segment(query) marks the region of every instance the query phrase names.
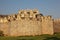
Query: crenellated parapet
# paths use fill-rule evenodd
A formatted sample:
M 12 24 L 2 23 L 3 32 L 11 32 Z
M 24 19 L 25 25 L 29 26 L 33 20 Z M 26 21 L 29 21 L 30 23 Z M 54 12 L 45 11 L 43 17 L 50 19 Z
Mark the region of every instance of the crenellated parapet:
M 42 15 L 40 15 L 38 10 L 36 9 L 32 10 L 20 10 L 19 9 L 18 14 L 7 15 L 6 18 L 3 14 L 0 18 L 0 23 L 8 22 L 16 20 L 24 19 L 25 18 L 29 18 L 31 19 L 35 18 L 40 19 L 38 18 Z M 3 18 L 3 16 L 4 16 L 4 17 Z
M 39 12 L 39 11 L 35 9 L 36 10 L 21 10 L 17 13 L 21 14 L 21 17 L 31 17 L 29 18 L 34 17 L 35 19 L 35 15 L 40 13 Z
M 60 19 L 54 19 L 54 22 L 60 22 Z
M 52 19 L 52 16 L 48 15 L 49 16 L 43 16 L 42 19 L 47 19 L 45 20 L 49 19 Z
M 34 19 L 35 21 L 35 19 L 39 21 L 40 20 L 45 20 L 53 18 L 50 16 L 43 16 L 43 14 L 39 13 L 40 12 L 36 9 L 32 10 L 20 10 L 19 9 L 18 14 L 7 15 L 7 16 L 2 15 L 0 18 L 0 23 L 11 22 L 12 21 L 19 20 L 23 20 L 21 19 L 25 20 L 23 19 L 30 20 Z
M 4 23 L 9 21 L 8 20 L 7 17 L 2 17 L 4 18 L 0 18 L 0 23 Z

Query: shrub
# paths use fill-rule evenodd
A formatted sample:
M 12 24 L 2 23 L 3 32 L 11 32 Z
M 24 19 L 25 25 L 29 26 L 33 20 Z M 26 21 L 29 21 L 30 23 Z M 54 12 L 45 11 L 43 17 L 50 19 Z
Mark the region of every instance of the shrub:
M 0 36 L 4 36 L 3 31 L 0 30 Z

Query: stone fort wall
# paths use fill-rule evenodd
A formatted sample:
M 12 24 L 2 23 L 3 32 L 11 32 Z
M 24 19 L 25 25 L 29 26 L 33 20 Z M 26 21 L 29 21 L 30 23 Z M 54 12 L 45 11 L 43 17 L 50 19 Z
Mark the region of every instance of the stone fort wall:
M 51 34 L 51 36 L 54 32 L 53 25 L 53 21 L 51 16 L 44 16 L 41 14 L 40 14 L 38 10 L 34 9 L 35 10 L 19 10 L 18 14 L 8 15 L 2 16 L 1 14 L 0 19 L 0 30 L 3 31 L 4 35 L 7 36 L 27 36 L 25 35 L 30 36 L 32 35 L 32 36 L 44 34 Z
M 54 31 L 55 33 L 59 33 L 60 31 L 60 19 L 54 19 Z

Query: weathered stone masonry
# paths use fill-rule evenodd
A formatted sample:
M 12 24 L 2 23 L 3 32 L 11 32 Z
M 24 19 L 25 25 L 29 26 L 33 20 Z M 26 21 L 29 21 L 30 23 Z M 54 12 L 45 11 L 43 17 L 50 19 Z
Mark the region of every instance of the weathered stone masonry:
M 54 32 L 53 27 L 53 21 L 51 16 L 44 16 L 41 14 L 40 14 L 38 10 L 21 10 L 17 13 L 19 14 L 9 15 L 4 15 L 6 16 L 0 15 L 0 30 L 3 31 L 4 35 L 7 36 L 27 36 L 25 35 L 30 36 L 32 35 L 32 36 L 44 34 L 51 34 L 51 36 Z

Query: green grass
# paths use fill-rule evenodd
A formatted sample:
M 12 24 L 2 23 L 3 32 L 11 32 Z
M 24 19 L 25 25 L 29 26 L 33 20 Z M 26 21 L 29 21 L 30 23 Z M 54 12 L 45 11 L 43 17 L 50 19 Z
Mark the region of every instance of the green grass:
M 46 35 L 34 36 L 25 36 L 13 37 L 8 37 L 0 36 L 0 40 L 60 40 L 60 33 L 52 35 Z

